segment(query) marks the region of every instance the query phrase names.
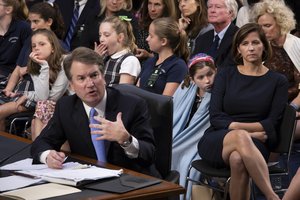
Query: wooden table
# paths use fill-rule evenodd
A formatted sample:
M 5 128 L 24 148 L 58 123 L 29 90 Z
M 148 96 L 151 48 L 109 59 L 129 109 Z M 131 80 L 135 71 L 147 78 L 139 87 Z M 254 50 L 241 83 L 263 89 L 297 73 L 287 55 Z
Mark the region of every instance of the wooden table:
M 163 181 L 159 184 L 140 189 L 125 193 L 121 194 L 110 193 L 106 192 L 88 190 L 84 189 L 82 192 L 77 194 L 77 196 L 68 195 L 61 197 L 56 197 L 52 199 L 85 199 L 90 200 L 103 199 L 107 200 L 118 199 L 144 199 L 142 200 L 151 199 L 164 199 L 164 198 L 177 196 L 180 194 L 184 194 L 185 190 L 182 186 L 172 183 L 165 181 Z M 79 160 L 103 167 L 114 169 L 120 169 L 120 167 L 116 166 L 106 163 L 102 163 L 96 160 L 89 158 L 73 154 L 70 154 L 71 157 Z M 4 137 L 9 139 L 18 141 L 24 143 L 30 144 L 31 142 L 30 140 L 13 135 L 8 133 L 0 132 L 0 139 Z M 153 177 L 123 168 L 125 173 L 129 174 L 134 176 L 148 178 L 153 178 Z M 20 147 L 14 147 L 16 153 Z

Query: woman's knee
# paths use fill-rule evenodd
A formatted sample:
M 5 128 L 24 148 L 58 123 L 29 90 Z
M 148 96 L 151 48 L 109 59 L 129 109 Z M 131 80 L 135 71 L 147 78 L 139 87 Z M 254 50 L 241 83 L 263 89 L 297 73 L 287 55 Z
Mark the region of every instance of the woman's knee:
M 246 170 L 242 157 L 239 152 L 235 151 L 231 153 L 229 157 L 229 163 L 231 170 L 241 173 L 244 172 L 246 172 Z

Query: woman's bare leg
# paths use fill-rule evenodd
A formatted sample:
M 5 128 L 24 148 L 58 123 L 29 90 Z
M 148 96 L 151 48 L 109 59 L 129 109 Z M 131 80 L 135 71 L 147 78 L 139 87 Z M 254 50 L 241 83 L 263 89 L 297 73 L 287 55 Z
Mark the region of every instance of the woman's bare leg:
M 237 151 L 235 151 L 230 154 L 229 161 L 230 166 L 231 170 L 230 192 L 230 198 L 234 200 L 241 199 L 247 200 L 250 199 L 250 186 L 249 175 L 246 168 L 240 155 Z
M 45 125 L 44 124 L 40 119 L 34 118 L 33 120 L 32 118 L 31 127 L 31 135 L 32 133 L 31 138 L 33 142 L 40 134 Z
M 5 131 L 5 119 L 9 116 L 13 114 L 21 112 L 26 111 L 26 108 L 22 106 L 17 106 L 17 103 L 15 102 L 9 102 L 2 105 L 0 105 L 0 131 Z
M 229 161 L 230 155 L 234 152 L 238 152 L 249 175 L 254 181 L 258 187 L 264 194 L 267 200 L 279 200 L 279 198 L 273 190 L 270 182 L 268 169 L 265 161 L 262 155 L 258 149 L 257 149 L 248 133 L 243 130 L 233 130 L 226 135 L 223 142 L 223 149 L 222 156 L 225 162 L 230 163 Z M 244 188 L 242 189 L 246 191 L 248 189 Z M 240 180 L 235 180 L 238 181 Z
M 297 172 L 293 178 L 290 184 L 288 189 L 285 194 L 283 198 L 283 200 L 299 200 L 300 198 L 300 192 L 299 188 L 300 184 L 300 167 L 297 171 Z

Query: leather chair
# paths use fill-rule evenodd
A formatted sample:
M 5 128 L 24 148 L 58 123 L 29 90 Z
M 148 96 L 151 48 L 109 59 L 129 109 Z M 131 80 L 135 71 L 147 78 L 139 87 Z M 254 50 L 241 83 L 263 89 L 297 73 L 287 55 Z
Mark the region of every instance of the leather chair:
M 203 160 L 196 160 L 191 163 L 186 179 L 186 183 L 185 188 L 187 188 L 190 180 L 191 181 L 197 184 L 202 185 L 211 189 L 214 191 L 218 191 L 223 193 L 223 199 L 226 200 L 228 196 L 230 180 L 230 169 L 228 168 L 221 169 L 217 169 L 213 167 Z M 269 168 L 269 172 L 270 176 L 287 175 L 288 177 L 289 169 L 289 162 L 293 140 L 294 135 L 297 121 L 296 118 L 296 113 L 295 109 L 291 106 L 287 104 L 285 108 L 284 112 L 280 126 L 278 130 L 279 143 L 276 148 L 273 152 L 279 153 L 287 156 L 283 167 L 277 167 L 279 166 Z M 194 180 L 189 177 L 190 172 L 193 168 L 201 173 L 201 177 L 200 180 Z M 255 199 L 255 195 L 254 188 L 256 187 L 252 187 L 252 191 L 251 193 L 252 199 Z M 281 192 L 285 190 L 284 188 L 279 190 L 275 190 L 275 192 Z
M 172 147 L 172 140 L 173 118 L 173 104 L 172 97 L 160 95 L 146 91 L 137 87 L 133 85 L 123 84 L 115 85 L 113 87 L 124 93 L 136 95 L 145 99 L 148 105 L 149 110 L 151 117 L 151 123 L 154 133 L 155 140 L 156 144 L 156 159 L 155 163 L 158 170 L 162 176 L 164 180 L 176 183 L 179 183 L 179 172 L 175 171 L 171 171 Z

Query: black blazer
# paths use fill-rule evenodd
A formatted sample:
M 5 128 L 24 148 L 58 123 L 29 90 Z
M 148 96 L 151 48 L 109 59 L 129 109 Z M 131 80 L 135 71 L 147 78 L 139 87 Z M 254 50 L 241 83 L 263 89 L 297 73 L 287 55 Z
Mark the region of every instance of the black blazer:
M 219 46 L 219 47 L 215 61 L 217 67 L 224 67 L 233 66 L 235 65 L 231 51 L 234 34 L 238 31 L 238 27 L 232 23 L 231 23 L 226 32 Z M 195 42 L 195 48 L 193 53 L 192 51 L 192 55 L 194 55 L 198 53 L 208 53 L 210 49 L 214 39 L 214 30 L 210 30 L 197 38 Z
M 153 132 L 150 123 L 150 117 L 146 102 L 142 99 L 136 96 L 126 95 L 121 93 L 117 90 L 112 88 L 107 88 L 107 102 L 105 115 L 107 120 L 115 121 L 118 112 L 122 112 L 122 118 L 124 125 L 128 132 L 134 136 L 138 140 L 140 149 L 138 157 L 134 159 L 128 158 L 123 149 L 117 142 L 107 142 L 107 161 L 112 164 L 127 168 L 143 173 L 159 177 L 160 175 L 154 166 L 155 154 L 155 146 Z M 37 139 L 32 143 L 31 153 L 35 162 L 39 163 L 39 157 L 42 152 L 46 150 L 53 149 L 59 151 L 63 143 L 68 140 L 72 152 L 81 155 L 97 159 L 96 153 L 91 138 L 89 124 L 89 120 L 84 108 L 82 101 L 75 95 L 67 96 L 58 101 L 56 105 L 54 115 Z
M 74 35 L 71 42 L 71 48 L 72 50 L 81 45 L 80 44 L 81 35 L 85 27 L 85 25 L 88 21 L 88 16 L 91 15 L 96 15 L 100 12 L 100 7 L 99 0 L 87 0 L 87 2 L 85 6 L 80 15 L 76 25 L 76 30 L 74 31 Z M 72 20 L 74 7 L 74 0 L 55 0 L 55 2 L 59 7 L 64 20 L 66 31 L 66 37 Z

